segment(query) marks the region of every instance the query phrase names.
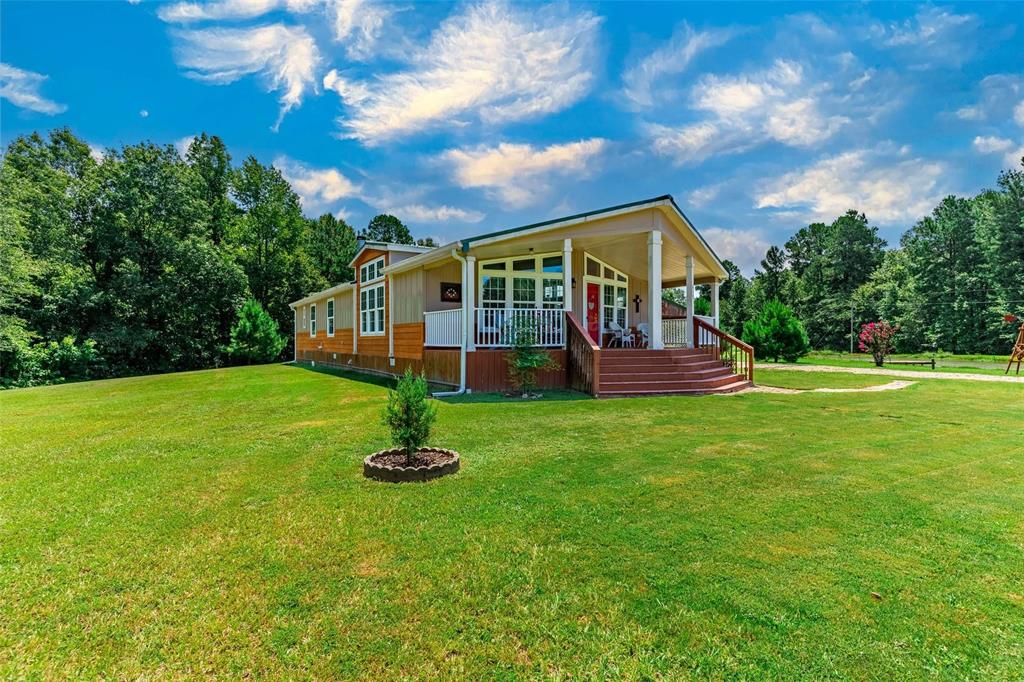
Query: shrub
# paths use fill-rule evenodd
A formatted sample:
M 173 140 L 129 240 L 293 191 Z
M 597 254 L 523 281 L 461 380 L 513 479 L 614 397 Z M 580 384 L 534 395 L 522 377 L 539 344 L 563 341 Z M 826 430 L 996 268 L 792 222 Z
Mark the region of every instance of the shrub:
M 408 367 L 403 377 L 400 378 L 394 391 L 389 391 L 388 402 L 383 415 L 383 421 L 390 430 L 393 444 L 405 450 L 406 462 L 410 464 L 414 453 L 426 443 L 429 437 L 432 425 L 436 418 L 436 409 L 428 400 L 428 386 L 424 377 L 415 375 Z
M 559 365 L 550 355 L 546 349 L 537 346 L 537 338 L 536 321 L 531 317 L 513 317 L 510 323 L 510 331 L 512 342 L 510 351 L 505 355 L 510 380 L 514 387 L 526 398 L 537 386 L 536 376 L 539 371 L 559 369 Z
M 870 352 L 877 367 L 883 366 L 885 356 L 892 354 L 894 347 L 894 339 L 900 328 L 899 325 L 891 325 L 885 321 L 863 324 L 858 337 L 859 349 L 863 352 Z
M 287 341 L 285 337 L 279 333 L 276 323 L 257 301 L 249 299 L 243 305 L 239 312 L 238 319 L 231 331 L 231 341 L 227 349 L 229 356 L 249 364 L 270 362 L 278 358 Z
M 793 362 L 810 351 L 808 338 L 803 326 L 788 307 L 777 300 L 767 301 L 756 318 L 744 323 L 742 337 L 744 341 L 754 347 L 755 355 L 758 359 L 771 359 L 776 362 L 781 358 L 789 362 Z
M 24 387 L 80 381 L 98 378 L 105 375 L 106 365 L 96 347 L 94 339 L 87 339 L 79 344 L 69 335 L 60 340 L 38 343 L 30 345 L 23 343 L 13 345 L 10 351 L 6 352 L 0 377 L 0 388 Z

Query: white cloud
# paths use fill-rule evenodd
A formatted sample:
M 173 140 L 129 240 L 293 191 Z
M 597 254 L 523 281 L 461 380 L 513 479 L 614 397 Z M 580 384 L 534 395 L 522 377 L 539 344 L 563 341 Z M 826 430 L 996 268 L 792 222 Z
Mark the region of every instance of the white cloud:
M 724 187 L 725 183 L 723 182 L 697 188 L 691 191 L 688 195 L 687 204 L 696 208 L 700 208 L 705 206 L 718 197 Z
M 704 238 L 720 258 L 730 260 L 740 268 L 744 273 L 751 274 L 760 261 L 771 244 L 762 231 L 757 229 L 736 229 L 713 227 L 699 230 Z
M 173 143 L 180 156 L 185 157 L 189 149 L 196 137 L 193 135 L 187 135 L 177 140 Z
M 451 126 L 476 118 L 488 123 L 523 120 L 564 109 L 585 96 L 593 83 L 599 18 L 589 12 L 572 13 L 560 6 L 517 6 L 489 3 L 470 7 L 463 13 L 447 18 L 433 34 L 428 44 L 409 54 L 409 68 L 360 83 L 333 70 L 324 80 L 324 86 L 340 94 L 349 115 L 338 119 L 344 135 L 371 145 L 439 126 Z
M 49 76 L 38 73 L 20 69 L 5 63 L 0 63 L 0 98 L 6 99 L 16 106 L 36 112 L 52 115 L 66 111 L 67 107 L 42 96 L 40 90 L 42 84 Z
M 1010 139 L 991 136 L 979 136 L 974 138 L 973 143 L 974 148 L 979 152 L 985 154 L 1003 154 L 1002 160 L 1005 165 L 1011 167 L 1016 167 L 1024 156 L 1024 144 L 1018 144 Z
M 281 109 L 274 130 L 289 110 L 299 105 L 308 91 L 316 91 L 315 72 L 320 62 L 320 56 L 314 40 L 304 28 L 279 24 L 242 29 L 209 29 L 177 32 L 180 42 L 176 50 L 178 63 L 189 71 L 187 75 L 196 79 L 216 84 L 228 84 L 248 75 L 260 74 L 265 80 L 269 90 L 280 90 Z
M 909 56 L 917 58 L 921 63 L 915 66 L 929 67 L 950 64 L 958 65 L 970 58 L 976 50 L 979 42 L 978 35 L 981 23 L 977 16 L 970 14 L 958 15 L 937 6 L 926 5 L 921 7 L 913 18 L 900 22 L 881 23 L 877 22 L 868 27 L 867 36 L 880 46 L 904 51 Z
M 148 118 L 149 114 L 148 110 L 144 109 L 143 109 L 139 111 L 139 116 L 142 118 Z
M 293 12 L 306 12 L 320 4 L 320 0 L 216 0 L 204 3 L 192 2 L 177 2 L 161 6 L 157 13 L 163 21 L 174 23 L 188 23 L 213 20 L 237 20 L 252 19 L 279 9 L 286 9 Z
M 586 175 L 594 160 L 606 147 L 607 141 L 599 137 L 571 143 L 551 145 L 542 149 L 528 144 L 502 143 L 495 147 L 480 146 L 466 149 L 451 149 L 441 155 L 442 160 L 453 166 L 455 183 L 464 188 L 483 188 L 513 207 L 529 205 L 543 196 L 545 188 L 545 180 L 556 174 L 574 173 L 578 175 Z
M 650 107 L 663 98 L 659 93 L 663 93 L 666 89 L 665 77 L 683 73 L 698 55 L 726 43 L 735 35 L 735 31 L 724 29 L 701 31 L 694 31 L 689 25 L 684 23 L 677 27 L 669 41 L 646 56 L 635 65 L 625 71 L 622 77 L 624 85 L 623 93 L 633 108 L 643 108 Z
M 404 220 L 416 223 L 435 223 L 452 222 L 477 223 L 485 219 L 485 214 L 479 211 L 463 209 L 446 205 L 434 206 L 428 206 L 421 204 L 409 204 L 409 205 L 384 208 L 384 212 L 397 216 Z
M 801 64 L 779 59 L 770 68 L 762 71 L 727 77 L 708 75 L 699 80 L 692 90 L 692 108 L 711 114 L 709 119 L 677 127 L 650 123 L 646 128 L 656 153 L 672 158 L 677 164 L 698 163 L 718 153 L 739 153 L 771 141 L 795 147 L 812 147 L 828 139 L 850 120 L 843 116 L 825 114 L 819 97 L 823 87 L 808 83 Z
M 1007 151 L 1013 147 L 1013 141 L 1008 139 L 991 136 L 976 136 L 973 141 L 973 145 L 975 149 L 982 153 L 998 153 Z
M 105 151 L 103 147 L 90 143 L 88 144 L 90 157 L 98 163 L 102 162 L 105 155 Z
M 856 150 L 825 158 L 810 166 L 763 183 L 755 193 L 756 207 L 760 209 L 785 209 L 808 220 L 830 220 L 850 209 L 857 209 L 880 223 L 912 222 L 931 211 L 943 194 L 940 182 L 947 177 L 947 168 L 944 163 L 900 156 L 895 160 L 878 153 L 865 150 Z
M 1019 124 L 1024 125 L 1024 102 L 1020 99 L 1024 93 L 1024 77 L 1014 74 L 992 74 L 982 79 L 978 85 L 979 95 L 976 103 L 956 110 L 955 116 L 961 120 L 984 121 L 991 119 L 1001 122 L 1013 115 Z
M 361 187 L 346 177 L 337 168 L 316 168 L 284 156 L 278 156 L 274 161 L 274 166 L 278 168 L 300 198 L 305 211 L 309 213 L 318 213 L 344 199 L 356 196 L 361 191 Z
M 373 53 L 384 27 L 392 12 L 391 6 L 366 0 L 331 0 L 328 5 L 328 13 L 335 41 L 346 44 L 346 54 L 351 59 L 366 59 Z

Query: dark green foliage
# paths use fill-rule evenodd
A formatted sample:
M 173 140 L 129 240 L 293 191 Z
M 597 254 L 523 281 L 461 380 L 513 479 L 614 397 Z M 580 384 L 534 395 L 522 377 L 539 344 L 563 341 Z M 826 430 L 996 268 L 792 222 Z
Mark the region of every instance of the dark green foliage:
M 227 350 L 230 357 L 247 364 L 272 362 L 278 358 L 287 340 L 278 330 L 277 325 L 259 303 L 253 299 L 248 299 L 239 310 L 238 319 L 231 331 L 231 341 Z
M 353 281 L 353 270 L 349 265 L 356 252 L 356 236 L 353 229 L 344 221 L 328 213 L 309 221 L 307 241 L 307 249 L 313 264 L 325 281 L 330 285 Z
M 756 318 L 745 323 L 742 335 L 744 341 L 754 347 L 755 355 L 758 359 L 770 359 L 778 363 L 780 358 L 792 363 L 809 352 L 810 347 L 806 333 L 802 325 L 789 308 L 777 300 L 771 300 L 766 303 Z
M 532 317 L 514 317 L 510 323 L 510 333 L 512 342 L 510 350 L 505 356 L 510 380 L 523 397 L 528 397 L 537 387 L 536 377 L 538 372 L 546 370 L 554 370 L 559 368 L 558 363 L 553 359 L 545 348 L 537 346 L 537 336 L 536 323 Z
M 7 356 L 4 373 L 0 377 L 0 388 L 22 387 L 78 381 L 105 377 L 107 374 L 105 362 L 97 350 L 95 340 L 87 339 L 80 345 L 70 336 L 57 341 L 18 345 Z
M 407 244 L 411 245 L 416 243 L 407 226 L 395 216 L 388 214 L 381 214 L 374 217 L 369 223 L 366 229 L 359 235 L 361 239 L 372 241 L 378 241 L 401 244 Z
M 398 380 L 396 388 L 388 393 L 388 400 L 383 416 L 383 422 L 390 430 L 392 442 L 405 450 L 407 461 L 411 459 L 416 450 L 424 446 L 428 441 L 431 429 L 436 417 L 436 408 L 428 399 L 429 394 L 427 382 L 424 377 L 415 375 L 408 367 L 403 376 Z

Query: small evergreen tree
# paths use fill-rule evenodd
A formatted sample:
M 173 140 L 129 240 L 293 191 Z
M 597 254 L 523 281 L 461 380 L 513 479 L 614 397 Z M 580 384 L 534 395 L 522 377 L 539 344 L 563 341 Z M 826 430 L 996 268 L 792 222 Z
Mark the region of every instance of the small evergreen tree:
M 511 349 L 505 356 L 510 380 L 515 388 L 526 398 L 537 386 L 536 374 L 541 371 L 559 369 L 558 364 L 544 348 L 537 346 L 537 338 L 536 321 L 527 317 L 515 317 L 510 321 Z
M 428 400 L 428 386 L 424 377 L 415 375 L 408 367 L 403 377 L 399 379 L 395 391 L 389 391 L 388 402 L 383 415 L 383 422 L 390 429 L 392 441 L 395 445 L 404 448 L 407 465 L 411 463 L 413 456 L 418 449 L 425 445 L 429 437 L 432 425 L 436 418 L 436 409 Z
M 757 317 L 745 323 L 743 328 L 742 339 L 754 347 L 755 355 L 758 359 L 771 359 L 776 362 L 781 358 L 791 363 L 809 352 L 809 341 L 803 326 L 788 307 L 777 300 L 771 300 L 765 303 Z
M 277 358 L 286 344 L 286 338 L 279 333 L 276 323 L 256 300 L 248 298 L 239 312 L 238 319 L 231 332 L 231 341 L 227 351 L 231 357 L 249 364 L 271 362 Z

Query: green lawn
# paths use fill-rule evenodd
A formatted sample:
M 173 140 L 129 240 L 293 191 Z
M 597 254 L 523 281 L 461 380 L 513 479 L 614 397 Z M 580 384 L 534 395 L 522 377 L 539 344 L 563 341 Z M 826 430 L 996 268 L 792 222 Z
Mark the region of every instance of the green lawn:
M 440 403 L 435 444 L 458 449 L 465 459 L 460 474 L 426 484 L 386 485 L 362 479 L 361 458 L 387 443 L 378 417 L 386 393 L 377 385 L 288 366 L 263 366 L 0 392 L 0 678 L 261 676 L 275 678 L 693 678 L 1019 679 L 1024 655 L 1024 446 L 1021 433 L 1024 386 L 926 380 L 904 390 L 876 393 L 712 396 L 701 398 Z
M 831 372 L 809 372 L 758 368 L 755 374 L 756 385 L 796 389 L 837 388 L 862 388 L 887 384 L 897 379 L 891 376 L 877 376 Z
M 939 353 L 935 355 L 936 365 L 934 371 L 1001 375 L 1005 373 L 1009 352 L 1009 348 L 1006 356 L 979 355 L 956 355 Z M 862 353 L 851 354 L 826 351 L 816 351 L 798 360 L 802 364 L 824 365 L 845 367 L 874 368 L 874 362 L 870 355 Z M 933 356 L 927 353 L 918 354 L 894 354 L 889 360 L 930 360 Z M 933 371 L 931 365 L 887 365 L 886 368 L 891 369 L 918 371 Z M 1012 367 L 1009 374 L 1014 374 Z

